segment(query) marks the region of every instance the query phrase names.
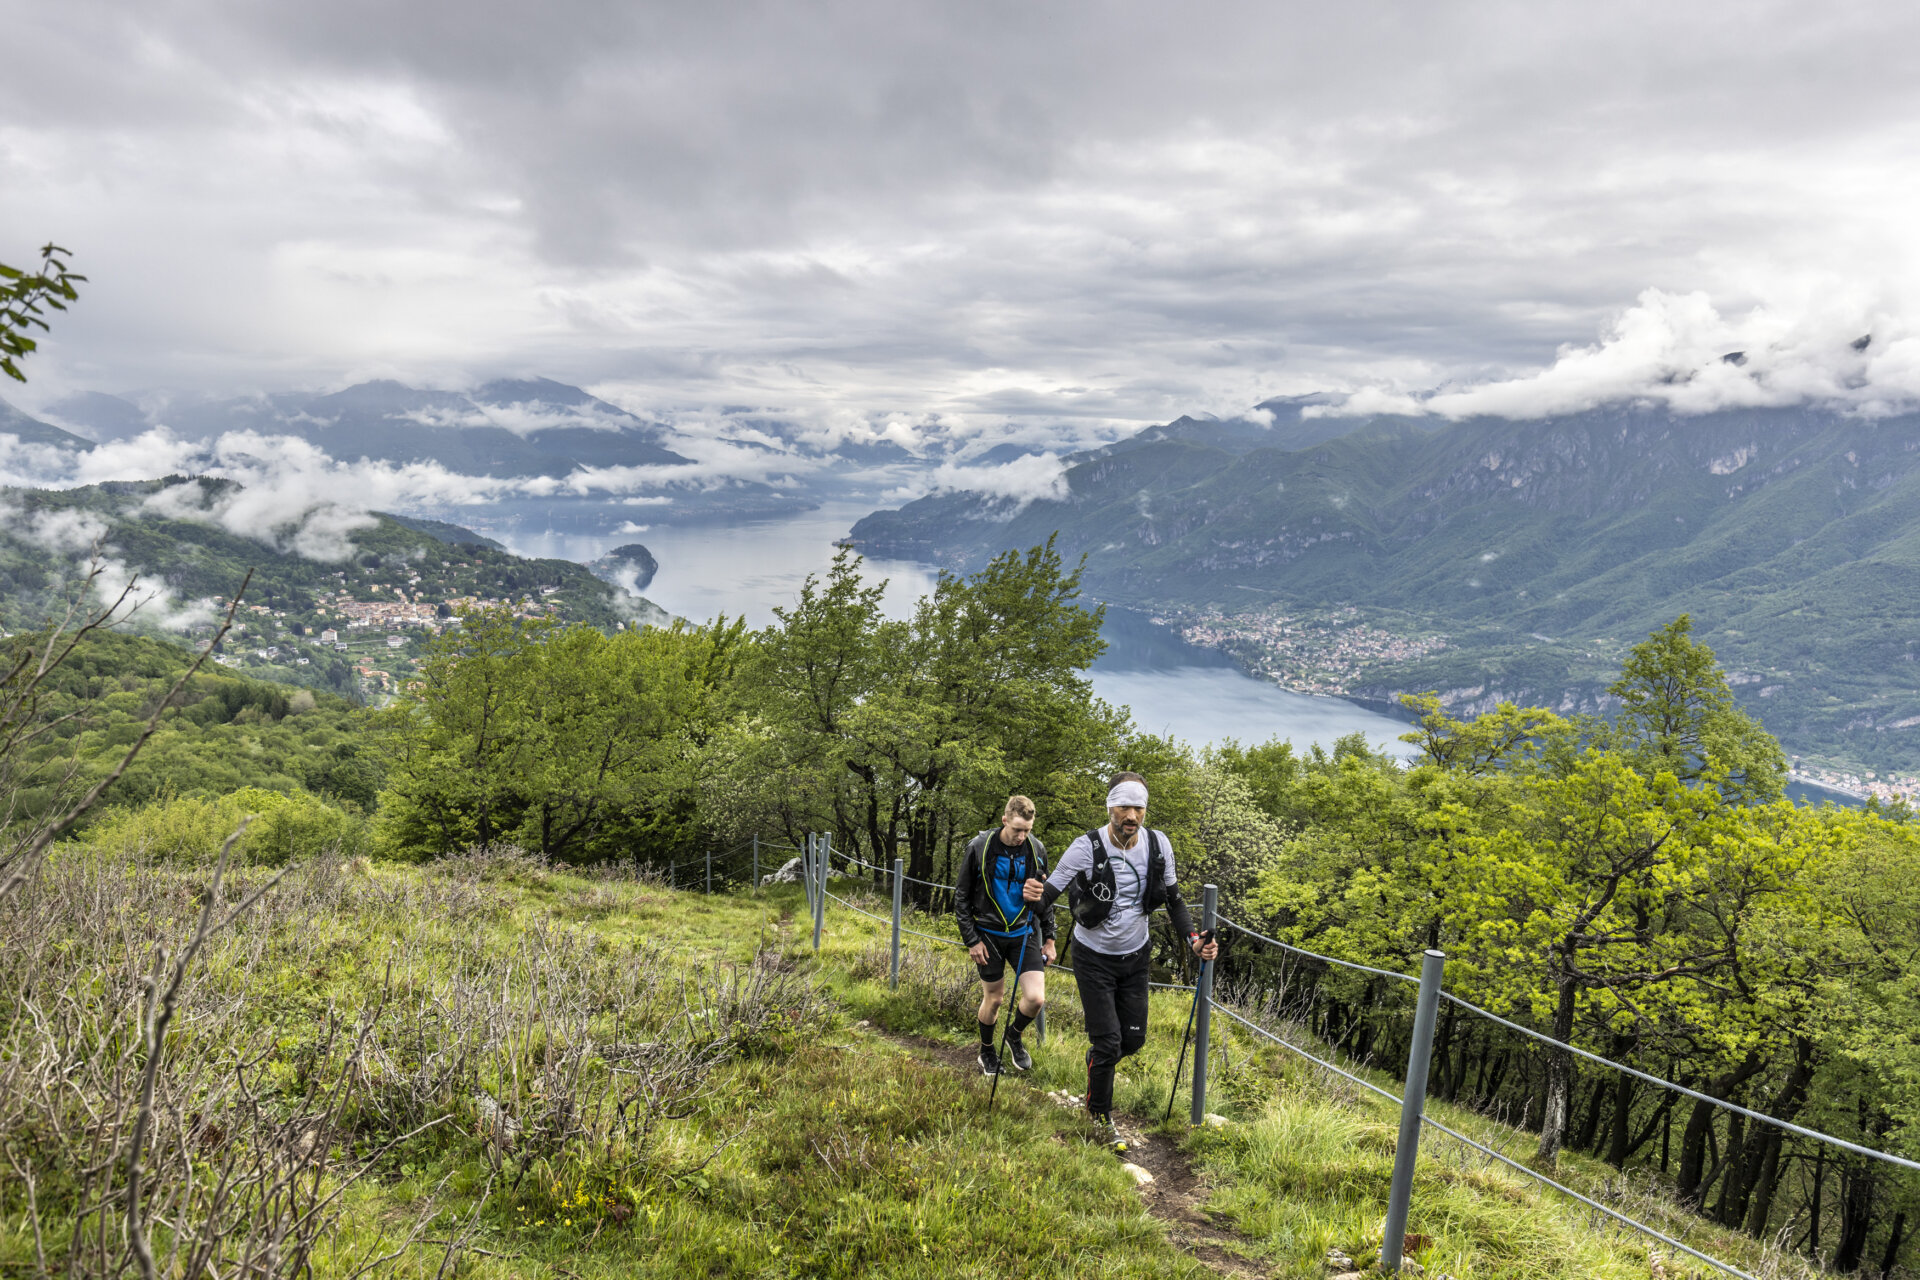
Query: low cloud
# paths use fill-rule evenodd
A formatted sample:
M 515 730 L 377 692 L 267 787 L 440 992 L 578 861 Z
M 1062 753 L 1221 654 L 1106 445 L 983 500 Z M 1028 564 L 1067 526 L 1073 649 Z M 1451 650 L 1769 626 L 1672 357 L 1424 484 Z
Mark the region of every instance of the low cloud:
M 1815 405 L 1876 417 L 1920 408 L 1920 336 L 1898 311 L 1835 289 L 1830 294 L 1753 307 L 1728 315 L 1704 292 L 1676 293 L 1649 288 L 1607 324 L 1597 343 L 1561 346 L 1550 366 L 1533 373 L 1447 388 L 1423 396 L 1380 386 L 1362 387 L 1336 405 L 1307 408 L 1306 416 L 1436 415 L 1455 420 L 1481 415 L 1529 419 L 1582 412 L 1608 404 L 1649 403 L 1686 416 L 1730 409 Z
M 212 599 L 189 600 L 130 563 L 108 542 L 109 524 L 96 513 L 58 509 L 28 511 L 0 501 L 0 534 L 56 556 L 64 569 L 44 603 L 52 609 L 56 599 L 78 590 L 85 575 L 96 570 L 85 604 L 97 609 L 117 602 L 115 625 L 142 625 L 172 631 L 186 631 L 211 624 L 220 604 Z
M 232 431 L 207 442 L 188 442 L 158 427 L 132 440 L 110 442 L 80 454 L 19 443 L 16 437 L 0 436 L 0 483 L 19 487 L 58 488 L 147 479 L 170 474 L 194 474 L 237 481 L 241 488 L 208 496 L 199 486 L 173 486 L 154 495 L 145 505 L 150 514 L 205 523 L 285 552 L 320 561 L 339 561 L 351 553 L 350 533 L 374 525 L 373 510 L 470 505 L 524 491 L 526 483 L 457 473 L 435 463 L 342 462 L 300 438 Z
M 889 501 L 909 501 L 918 497 L 947 492 L 977 493 L 998 502 L 992 513 L 995 518 L 1009 518 L 1037 500 L 1060 501 L 1069 495 L 1065 465 L 1057 454 L 1042 453 L 995 465 L 941 464 L 916 483 L 888 495 Z
M 57 555 L 68 557 L 91 551 L 102 543 L 108 530 L 106 523 L 93 513 L 65 510 L 45 510 L 31 513 L 0 503 L 0 532 Z

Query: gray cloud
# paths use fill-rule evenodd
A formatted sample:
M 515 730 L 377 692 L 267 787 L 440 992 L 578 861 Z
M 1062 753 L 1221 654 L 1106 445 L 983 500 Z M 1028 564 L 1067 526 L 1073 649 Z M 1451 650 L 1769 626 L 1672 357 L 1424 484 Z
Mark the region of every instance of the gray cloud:
M 776 4 L 290 4 L 0 0 L 17 47 L 36 50 L 0 86 L 0 223 L 22 243 L 60 236 L 95 280 L 34 371 L 44 386 L 325 387 L 370 375 L 452 386 L 498 372 L 551 373 L 665 420 L 740 404 L 851 437 L 905 423 L 966 438 L 1090 439 L 1188 411 L 1235 412 L 1270 395 L 1332 388 L 1386 402 L 1435 389 L 1514 409 L 1566 401 L 1600 366 L 1575 358 L 1584 343 L 1615 351 L 1644 294 L 1705 298 L 1700 340 L 1761 314 L 1783 332 L 1825 333 L 1835 297 L 1892 335 L 1920 305 L 1911 220 L 1920 14 L 1904 4 L 1521 5 Z M 1766 395 L 1818 392 L 1775 366 Z

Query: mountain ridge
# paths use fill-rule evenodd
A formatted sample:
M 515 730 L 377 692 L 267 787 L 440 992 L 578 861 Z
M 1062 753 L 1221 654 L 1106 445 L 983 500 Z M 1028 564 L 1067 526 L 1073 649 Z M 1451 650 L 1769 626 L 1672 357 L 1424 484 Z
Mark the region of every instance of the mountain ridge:
M 1729 664 L 1761 676 L 1740 693 L 1789 744 L 1920 767 L 1920 670 L 1911 636 L 1920 636 L 1920 605 L 1911 586 L 1920 563 L 1920 415 L 1868 420 L 1817 410 L 1737 410 L 1686 418 L 1642 407 L 1615 406 L 1548 420 L 1471 419 L 1430 428 L 1399 418 L 1356 419 L 1350 432 L 1300 448 L 1223 449 L 1184 419 L 1130 447 L 1091 451 L 1068 459 L 1065 497 L 1018 506 L 972 494 L 940 494 L 858 521 L 848 541 L 863 551 L 970 568 L 1004 547 L 1032 545 L 1057 532 L 1063 553 L 1086 557 L 1086 587 L 1098 599 L 1151 605 L 1180 621 L 1269 610 L 1326 610 L 1349 606 L 1400 616 L 1398 625 L 1450 633 L 1447 649 L 1409 662 L 1373 663 L 1338 691 L 1381 700 L 1412 688 L 1501 690 L 1524 700 L 1592 707 L 1599 684 L 1567 637 L 1607 654 L 1684 611 Z M 1489 670 L 1515 677 L 1489 686 Z

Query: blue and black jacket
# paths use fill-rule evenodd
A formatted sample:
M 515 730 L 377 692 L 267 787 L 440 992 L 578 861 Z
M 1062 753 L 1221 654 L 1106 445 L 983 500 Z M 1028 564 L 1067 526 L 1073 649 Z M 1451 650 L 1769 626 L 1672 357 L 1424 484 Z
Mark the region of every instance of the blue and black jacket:
M 1025 902 L 1022 891 L 1026 878 L 1045 880 L 1048 873 L 1045 846 L 1031 833 L 1022 845 L 1009 851 L 1000 842 L 998 827 L 982 831 L 968 844 L 954 889 L 954 909 L 962 940 L 969 948 L 982 940 L 982 934 L 1017 938 L 1030 929 L 1036 916 L 1040 922 L 1043 942 L 1056 937 L 1052 910 L 1039 911 L 1036 904 Z

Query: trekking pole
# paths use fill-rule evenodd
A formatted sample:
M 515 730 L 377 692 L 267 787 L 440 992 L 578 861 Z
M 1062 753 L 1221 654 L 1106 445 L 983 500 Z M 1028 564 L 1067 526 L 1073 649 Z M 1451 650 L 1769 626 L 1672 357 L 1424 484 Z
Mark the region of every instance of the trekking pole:
M 1009 1003 L 1007 1021 L 1003 1026 L 1000 1038 L 1000 1053 L 1004 1056 L 1006 1034 L 1010 1026 L 1013 1013 L 1017 1010 L 1020 970 L 1024 965 L 1024 954 L 1032 935 L 1031 926 L 1023 939 L 1019 960 L 1016 964 L 1012 985 L 1013 989 Z M 998 1081 L 1005 1072 L 1005 1064 L 1002 1060 L 997 1066 L 990 1092 L 988 1112 L 992 1111 L 997 1092 Z
M 1170 1119 L 1172 1105 L 1179 1088 L 1181 1076 L 1185 1063 L 1187 1050 L 1193 1027 L 1198 1004 L 1198 991 L 1196 987 L 1181 1047 L 1176 1062 L 1176 1071 L 1163 1119 L 1163 1123 Z

